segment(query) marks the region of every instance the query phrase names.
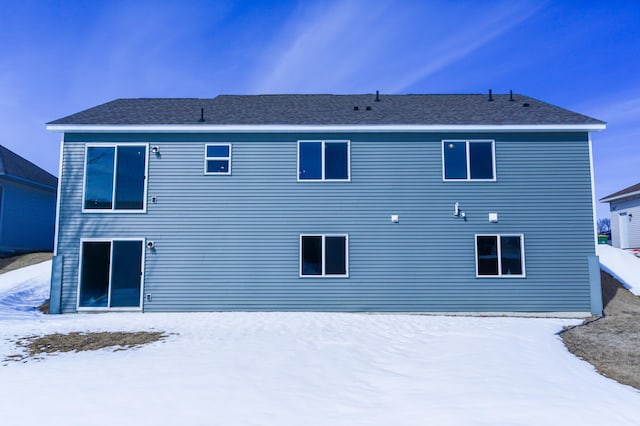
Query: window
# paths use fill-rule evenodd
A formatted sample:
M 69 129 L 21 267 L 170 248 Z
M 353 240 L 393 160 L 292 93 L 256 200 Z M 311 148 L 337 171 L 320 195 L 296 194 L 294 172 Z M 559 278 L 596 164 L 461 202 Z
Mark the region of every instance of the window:
M 209 144 L 205 146 L 205 174 L 225 174 L 227 175 L 231 174 L 231 144 Z
M 349 141 L 298 141 L 298 180 L 326 181 L 330 180 L 339 181 L 350 181 L 350 145 Z
M 118 145 L 114 146 L 100 145 L 87 146 L 86 153 L 84 199 L 84 210 L 105 211 L 144 211 L 146 195 L 146 156 L 147 149 L 146 145 Z
M 348 235 L 301 235 L 300 240 L 300 275 L 304 277 L 348 277 Z
M 478 277 L 489 276 L 502 276 L 525 277 L 524 258 L 524 235 L 476 235 L 476 273 Z
M 444 180 L 495 180 L 495 162 L 494 141 L 466 140 L 444 140 L 442 145 L 443 153 L 443 172 Z
M 136 240 L 102 240 L 82 241 L 81 246 L 81 257 L 78 308 L 141 308 L 141 299 L 143 239 Z

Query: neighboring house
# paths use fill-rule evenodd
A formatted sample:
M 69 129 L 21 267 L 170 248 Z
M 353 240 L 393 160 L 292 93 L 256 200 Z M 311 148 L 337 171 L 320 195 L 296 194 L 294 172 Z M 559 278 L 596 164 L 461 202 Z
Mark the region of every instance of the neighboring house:
M 119 99 L 49 123 L 48 130 L 63 133 L 60 203 L 52 283 L 52 311 L 140 310 L 149 311 L 347 311 L 589 314 L 602 312 L 595 238 L 590 132 L 605 129 L 604 122 L 521 95 L 289 95 L 221 96 L 211 99 Z
M 625 249 L 632 248 L 640 248 L 640 183 L 639 183 L 607 196 L 599 201 L 609 203 L 611 215 L 611 242 L 613 247 Z
M 0 256 L 7 256 L 21 252 L 52 251 L 53 247 L 56 204 L 57 178 L 6 148 L 0 145 Z

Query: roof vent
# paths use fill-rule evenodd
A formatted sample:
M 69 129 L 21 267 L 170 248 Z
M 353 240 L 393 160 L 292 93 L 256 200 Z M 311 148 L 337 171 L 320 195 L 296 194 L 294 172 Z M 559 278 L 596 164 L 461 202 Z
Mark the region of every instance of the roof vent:
M 514 100 L 513 96 L 513 92 L 514 91 L 510 90 L 510 97 L 509 101 L 513 102 Z
M 359 107 L 358 106 L 354 106 L 353 109 L 355 111 L 359 111 Z
M 372 109 L 372 107 L 371 106 L 367 106 L 366 109 L 367 111 L 371 111 Z
M 376 93 L 375 102 L 380 102 L 379 94 L 379 90 L 376 90 Z
M 523 107 L 530 107 L 530 104 L 528 102 L 524 102 L 526 103 L 523 103 Z
M 204 108 L 201 108 L 201 112 L 200 117 L 198 121 L 201 122 L 205 122 L 204 115 Z
M 492 95 L 492 91 L 493 90 L 489 89 L 489 96 L 488 100 L 489 102 L 493 102 L 494 100 Z

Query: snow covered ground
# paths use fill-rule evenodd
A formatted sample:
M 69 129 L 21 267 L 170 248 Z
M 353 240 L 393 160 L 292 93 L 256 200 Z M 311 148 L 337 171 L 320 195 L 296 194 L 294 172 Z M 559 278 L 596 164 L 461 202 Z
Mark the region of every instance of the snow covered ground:
M 599 258 L 601 268 L 609 273 L 617 279 L 628 289 L 635 294 L 640 296 L 640 259 L 628 251 L 623 250 L 606 245 L 597 245 L 597 254 Z
M 468 425 L 637 425 L 640 418 L 640 392 L 598 375 L 591 366 L 570 354 L 556 334 L 564 325 L 577 324 L 578 320 L 556 319 L 440 317 L 436 316 L 298 313 L 117 314 L 44 316 L 24 308 L 46 295 L 49 262 L 0 276 L 0 421 L 2 425 Z M 166 340 L 137 349 L 115 352 L 109 349 L 90 352 L 60 354 L 25 363 L 1 360 L 17 351 L 12 341 L 19 337 L 55 332 L 160 330 L 173 334 Z M 18 292 L 24 296 L 7 299 Z

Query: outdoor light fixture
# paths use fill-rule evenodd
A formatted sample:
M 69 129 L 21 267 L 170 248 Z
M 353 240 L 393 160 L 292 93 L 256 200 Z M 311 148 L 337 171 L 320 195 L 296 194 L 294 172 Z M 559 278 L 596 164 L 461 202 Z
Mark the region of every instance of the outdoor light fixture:
M 151 149 L 151 153 L 156 154 L 154 155 L 158 155 L 160 153 L 160 149 L 159 146 L 153 146 Z

